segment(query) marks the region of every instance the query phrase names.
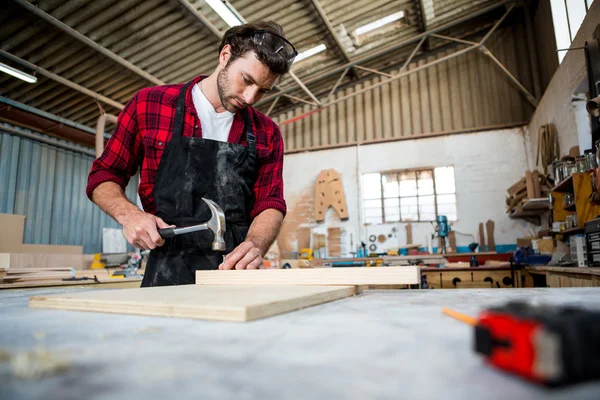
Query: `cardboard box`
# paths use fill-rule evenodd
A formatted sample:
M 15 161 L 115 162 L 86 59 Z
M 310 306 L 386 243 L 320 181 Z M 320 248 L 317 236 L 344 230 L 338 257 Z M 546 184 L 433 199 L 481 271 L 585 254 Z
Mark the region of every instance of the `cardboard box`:
M 8 253 L 20 251 L 23 239 L 24 226 L 25 216 L 12 214 L 0 214 L 0 253 Z

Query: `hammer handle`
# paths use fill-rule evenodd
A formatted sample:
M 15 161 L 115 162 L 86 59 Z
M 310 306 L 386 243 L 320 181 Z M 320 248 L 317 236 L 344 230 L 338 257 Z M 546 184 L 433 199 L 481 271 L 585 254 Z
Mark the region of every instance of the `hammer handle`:
M 164 228 L 158 230 L 159 235 L 163 238 L 170 238 L 175 236 L 176 235 L 175 228 Z

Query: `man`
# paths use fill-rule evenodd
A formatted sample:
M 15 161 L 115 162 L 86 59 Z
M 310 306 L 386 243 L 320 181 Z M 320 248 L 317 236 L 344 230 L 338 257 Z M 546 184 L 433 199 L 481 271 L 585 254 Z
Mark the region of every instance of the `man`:
M 274 122 L 250 107 L 272 89 L 279 77 L 288 72 L 297 52 L 285 38 L 282 28 L 274 22 L 259 22 L 233 27 L 226 32 L 219 47 L 219 65 L 209 77 L 196 77 L 186 84 L 146 88 L 136 93 L 119 115 L 117 126 L 101 157 L 94 161 L 88 180 L 87 196 L 122 226 L 125 239 L 135 247 L 152 250 L 147 264 L 142 286 L 190 284 L 195 282 L 195 269 L 253 269 L 262 267 L 264 255 L 278 234 L 286 209 L 283 193 L 283 144 L 280 131 Z M 212 215 L 202 198 L 213 200 L 223 209 L 226 217 L 226 254 L 210 250 L 213 236 L 211 231 L 194 232 L 163 240 L 158 232 L 160 228 L 189 226 L 206 222 Z M 141 166 L 139 193 L 144 212 L 127 200 L 123 192 L 130 178 Z

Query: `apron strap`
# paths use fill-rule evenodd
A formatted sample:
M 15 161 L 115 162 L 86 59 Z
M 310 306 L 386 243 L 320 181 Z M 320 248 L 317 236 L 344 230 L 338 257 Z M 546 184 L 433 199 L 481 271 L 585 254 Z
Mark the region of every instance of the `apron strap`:
M 176 107 L 176 111 L 174 123 L 174 128 L 172 136 L 172 139 L 178 140 L 182 137 L 183 133 L 183 126 L 185 111 L 185 101 L 187 90 L 192 83 L 192 81 L 188 81 L 184 86 L 180 92 L 177 99 Z
M 245 128 L 246 138 L 248 146 L 249 158 L 249 167 L 255 176 L 257 172 L 256 165 L 257 164 L 256 139 L 252 127 L 252 122 L 250 112 L 247 108 L 245 111 Z

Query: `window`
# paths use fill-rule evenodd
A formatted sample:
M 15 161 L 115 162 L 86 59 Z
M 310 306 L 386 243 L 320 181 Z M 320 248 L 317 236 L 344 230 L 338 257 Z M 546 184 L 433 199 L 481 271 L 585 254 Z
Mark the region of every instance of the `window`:
M 437 215 L 446 215 L 450 221 L 457 221 L 455 180 L 453 166 L 428 169 L 395 171 L 390 172 L 363 174 L 363 183 L 364 220 L 366 224 L 375 224 L 405 221 L 434 221 Z
M 579 29 L 592 2 L 591 0 L 552 0 L 550 1 L 556 41 L 558 52 L 559 63 L 562 61 L 576 34 Z

